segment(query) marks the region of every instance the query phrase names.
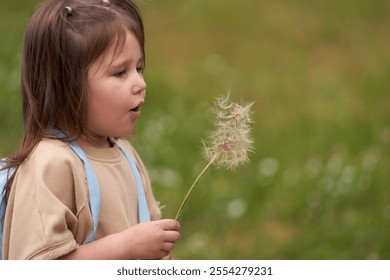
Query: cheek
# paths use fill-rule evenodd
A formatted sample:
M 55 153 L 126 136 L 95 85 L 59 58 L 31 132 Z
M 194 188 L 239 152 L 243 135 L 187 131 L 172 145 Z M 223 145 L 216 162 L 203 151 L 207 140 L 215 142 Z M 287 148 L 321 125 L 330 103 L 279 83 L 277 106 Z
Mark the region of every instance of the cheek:
M 112 93 L 112 89 L 103 90 L 103 88 L 100 88 L 99 91 L 95 91 L 91 92 L 89 96 L 88 115 L 89 120 L 93 123 L 108 124 L 119 119 L 122 115 L 126 114 L 129 109 L 129 106 L 127 100 L 122 99 L 118 96 Z
M 115 103 L 113 99 L 114 98 L 109 98 L 108 96 L 102 95 L 92 95 L 94 96 L 90 96 L 89 101 L 88 111 L 91 118 L 106 118 L 110 115 L 115 114 Z
M 109 115 L 109 111 L 112 110 L 109 96 L 106 93 L 105 95 L 105 91 L 104 87 L 90 86 L 88 88 L 88 117 L 89 123 L 97 121 L 105 118 Z
M 131 109 L 131 98 L 129 98 L 127 87 L 122 83 L 118 83 L 118 80 L 104 79 L 93 79 L 93 78 L 89 80 L 88 89 L 88 115 L 91 120 L 96 119 L 104 120 L 105 117 L 108 120 L 106 121 L 114 119 L 122 115 Z
M 109 106 L 111 101 L 112 103 L 112 95 L 110 95 L 111 90 L 109 89 L 111 88 L 107 82 L 102 81 L 102 79 L 92 79 L 89 81 L 88 90 L 88 98 L 90 110 L 98 109 L 106 107 L 105 105 Z

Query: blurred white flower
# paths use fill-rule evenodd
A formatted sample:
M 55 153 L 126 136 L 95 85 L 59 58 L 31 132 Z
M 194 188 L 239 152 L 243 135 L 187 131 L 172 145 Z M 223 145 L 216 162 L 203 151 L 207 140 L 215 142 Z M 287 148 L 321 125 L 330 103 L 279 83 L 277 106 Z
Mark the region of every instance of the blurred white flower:
M 279 169 L 279 162 L 277 159 L 268 157 L 263 159 L 259 162 L 259 167 L 258 169 L 260 174 L 265 177 L 270 177 L 275 176 Z
M 244 215 L 247 209 L 247 206 L 245 201 L 241 199 L 235 199 L 231 201 L 230 201 L 227 208 L 227 213 L 230 218 L 238 218 Z

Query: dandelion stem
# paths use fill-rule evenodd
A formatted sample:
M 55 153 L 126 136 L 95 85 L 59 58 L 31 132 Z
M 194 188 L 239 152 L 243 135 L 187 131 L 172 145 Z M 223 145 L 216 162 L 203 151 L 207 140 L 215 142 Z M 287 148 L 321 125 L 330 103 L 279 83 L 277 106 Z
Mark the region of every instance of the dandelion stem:
M 186 194 L 177 212 L 175 219 L 177 221 L 182 212 L 183 208 L 187 201 L 189 197 L 189 196 L 193 189 L 195 185 L 200 178 L 204 173 L 216 159 L 218 155 L 217 152 L 213 157 L 208 163 L 195 180 L 190 188 Z

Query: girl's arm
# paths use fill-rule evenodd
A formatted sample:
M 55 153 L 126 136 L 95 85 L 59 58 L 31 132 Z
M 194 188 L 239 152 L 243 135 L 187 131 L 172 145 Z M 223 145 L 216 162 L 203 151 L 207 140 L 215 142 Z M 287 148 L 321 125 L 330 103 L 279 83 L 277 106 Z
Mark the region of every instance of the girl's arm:
M 180 238 L 179 225 L 177 221 L 169 219 L 140 223 L 121 232 L 109 235 L 87 244 L 81 245 L 75 250 L 60 259 L 86 259 L 90 260 L 95 259 L 111 260 L 128 259 L 160 259 L 168 256 L 175 245 L 175 242 Z

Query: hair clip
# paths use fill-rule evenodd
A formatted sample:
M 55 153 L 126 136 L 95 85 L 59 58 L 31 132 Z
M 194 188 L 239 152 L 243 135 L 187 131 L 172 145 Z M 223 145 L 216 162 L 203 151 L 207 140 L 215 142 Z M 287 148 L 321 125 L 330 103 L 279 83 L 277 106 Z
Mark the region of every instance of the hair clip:
M 70 16 L 71 16 L 73 11 L 71 7 L 70 6 L 66 6 L 65 8 L 67 11 L 67 15 Z

